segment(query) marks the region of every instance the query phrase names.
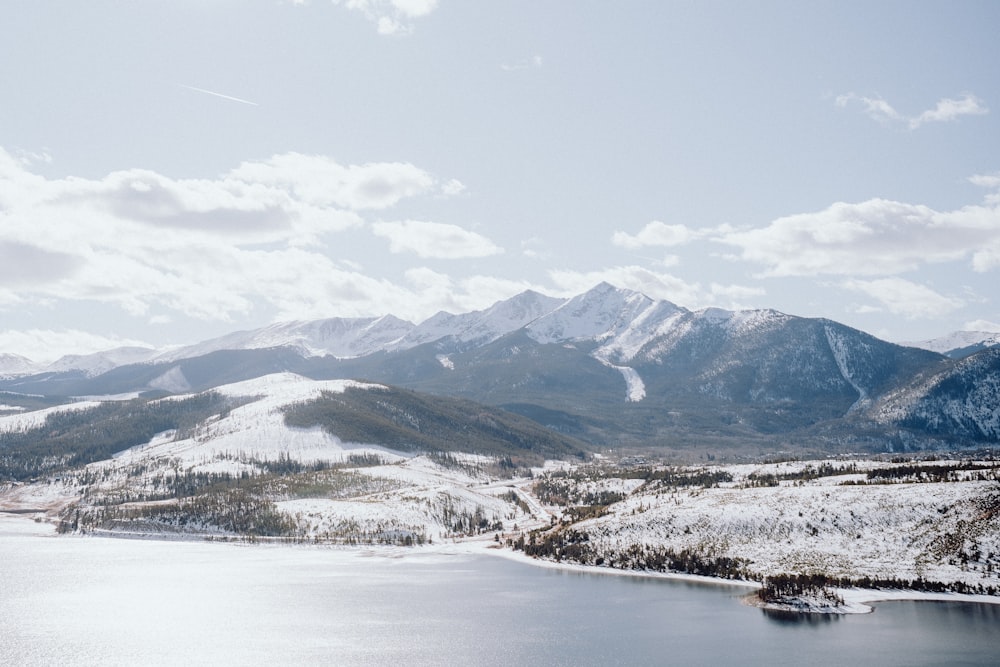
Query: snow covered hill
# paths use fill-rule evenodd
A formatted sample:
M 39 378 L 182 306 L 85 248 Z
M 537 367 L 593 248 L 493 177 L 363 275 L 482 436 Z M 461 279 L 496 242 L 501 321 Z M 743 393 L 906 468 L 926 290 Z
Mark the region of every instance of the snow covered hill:
M 135 465 L 181 465 L 196 472 L 262 470 L 281 460 L 329 464 L 342 463 L 351 454 L 392 450 L 409 456 L 416 452 L 469 452 L 507 457 L 511 466 L 541 463 L 544 456 L 583 457 L 582 445 L 515 414 L 451 398 L 424 395 L 378 384 L 348 380 L 313 380 L 290 373 L 277 373 L 225 385 L 198 394 L 179 394 L 157 399 L 91 400 L 32 410 L 19 409 L 0 416 L 0 478 L 22 479 L 50 475 L 109 456 Z
M 525 540 L 519 547 L 539 557 L 623 569 L 656 570 L 684 568 L 691 572 L 757 579 L 787 573 L 862 580 L 899 580 L 892 587 L 920 586 L 919 580 L 1000 591 L 1000 468 L 995 460 L 944 460 L 895 462 L 871 460 L 812 461 L 692 467 L 593 467 L 567 472 L 551 472 L 536 479 L 533 490 L 560 521 Z
M 415 544 L 502 529 L 505 522 L 534 525 L 530 511 L 521 509 L 515 493 L 505 480 L 531 463 L 540 466 L 549 447 L 568 455 L 577 450 L 574 443 L 513 415 L 451 399 L 419 396 L 376 384 L 342 380 L 314 381 L 287 372 L 218 387 L 207 393 L 112 404 L 92 402 L 0 417 L 1 480 L 12 474 L 31 483 L 0 484 L 0 510 L 30 510 L 62 516 L 64 529 L 126 533 L 277 537 L 337 542 Z M 155 420 L 167 428 L 118 451 L 81 456 L 96 449 L 86 439 L 92 433 L 140 433 L 144 423 Z M 313 426 L 295 426 L 289 416 L 294 409 L 318 420 Z M 63 440 L 49 438 L 58 431 L 69 435 L 80 450 L 59 448 Z M 142 423 L 129 423 L 135 414 L 142 414 Z M 419 440 L 445 431 L 451 435 Z
M 1000 333 L 975 331 L 957 331 L 942 337 L 928 340 L 900 343 L 904 345 L 930 350 L 954 358 L 961 358 L 987 348 L 1000 346 Z

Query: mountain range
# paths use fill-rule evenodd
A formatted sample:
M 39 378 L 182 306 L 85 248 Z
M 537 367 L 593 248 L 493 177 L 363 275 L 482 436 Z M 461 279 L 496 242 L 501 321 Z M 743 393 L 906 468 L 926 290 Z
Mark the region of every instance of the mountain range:
M 987 341 L 955 340 L 971 353 L 964 356 L 890 343 L 831 320 L 798 317 L 771 310 L 692 310 L 603 283 L 579 296 L 561 300 L 528 291 L 480 311 L 456 315 L 442 312 L 417 325 L 389 315 L 376 318 L 342 318 L 280 323 L 166 351 L 132 347 L 61 361 L 39 373 L 31 373 L 31 363 L 9 354 L 0 358 L 2 402 L 16 409 L 19 396 L 132 396 L 195 392 L 274 373 L 292 372 L 312 380 L 357 379 L 414 390 L 430 396 L 453 396 L 504 409 L 596 447 L 737 448 L 747 452 L 805 448 L 824 451 L 878 451 L 995 444 L 1000 438 L 1000 349 Z

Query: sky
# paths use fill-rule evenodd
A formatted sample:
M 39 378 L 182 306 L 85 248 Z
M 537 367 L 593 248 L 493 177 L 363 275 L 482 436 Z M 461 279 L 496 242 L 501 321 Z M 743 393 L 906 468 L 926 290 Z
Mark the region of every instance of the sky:
M 810 2 L 519 0 L 149 0 L 145 2 L 14 0 L 0 10 L 0 351 L 41 361 L 125 345 L 166 346 L 193 342 L 282 320 L 394 315 L 418 322 L 441 310 L 466 313 L 529 289 L 569 297 L 604 281 L 689 308 L 773 308 L 792 315 L 830 318 L 892 341 L 920 341 L 958 330 L 1000 331 L 1000 48 L 999 2 Z

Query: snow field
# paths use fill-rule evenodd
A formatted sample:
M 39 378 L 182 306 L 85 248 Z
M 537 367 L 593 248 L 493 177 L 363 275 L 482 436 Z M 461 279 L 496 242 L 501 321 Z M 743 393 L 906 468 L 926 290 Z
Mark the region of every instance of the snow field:
M 790 573 L 823 573 L 831 576 L 914 579 L 919 577 L 936 581 L 994 585 L 1000 584 L 998 574 L 981 561 L 962 563 L 962 554 L 978 553 L 1000 564 L 1000 522 L 996 516 L 983 519 L 982 500 L 997 492 L 994 482 L 936 483 L 834 486 L 826 479 L 822 482 L 762 488 L 715 488 L 636 493 L 610 508 L 606 515 L 576 524 L 575 528 L 589 533 L 591 546 L 599 553 L 620 552 L 632 545 L 660 546 L 678 551 L 688 549 L 707 555 L 748 559 L 750 569 L 763 574 Z
M 64 412 L 84 410 L 99 406 L 101 402 L 93 401 L 80 401 L 33 411 L 0 416 L 0 432 L 16 432 L 36 428 L 44 424 L 46 419 L 49 415 Z

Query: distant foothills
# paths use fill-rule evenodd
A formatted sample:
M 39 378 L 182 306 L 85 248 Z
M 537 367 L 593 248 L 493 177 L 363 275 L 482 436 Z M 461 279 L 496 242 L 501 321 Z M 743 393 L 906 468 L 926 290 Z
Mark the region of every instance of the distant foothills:
M 190 394 L 275 373 L 291 373 L 313 381 L 354 379 L 407 390 L 431 402 L 436 397 L 463 400 L 526 419 L 548 432 L 589 450 L 658 448 L 747 454 L 793 450 L 804 453 L 896 452 L 994 446 L 1000 438 L 1000 339 L 994 334 L 965 334 L 909 345 L 893 344 L 831 320 L 798 317 L 771 310 L 730 311 L 712 308 L 694 311 L 603 283 L 578 296 L 563 300 L 528 291 L 483 310 L 458 315 L 442 312 L 417 325 L 390 315 L 374 318 L 342 318 L 280 323 L 166 351 L 127 347 L 86 356 L 66 357 L 42 369 L 22 357 L 0 354 L 0 417 L 89 397 L 146 400 Z

